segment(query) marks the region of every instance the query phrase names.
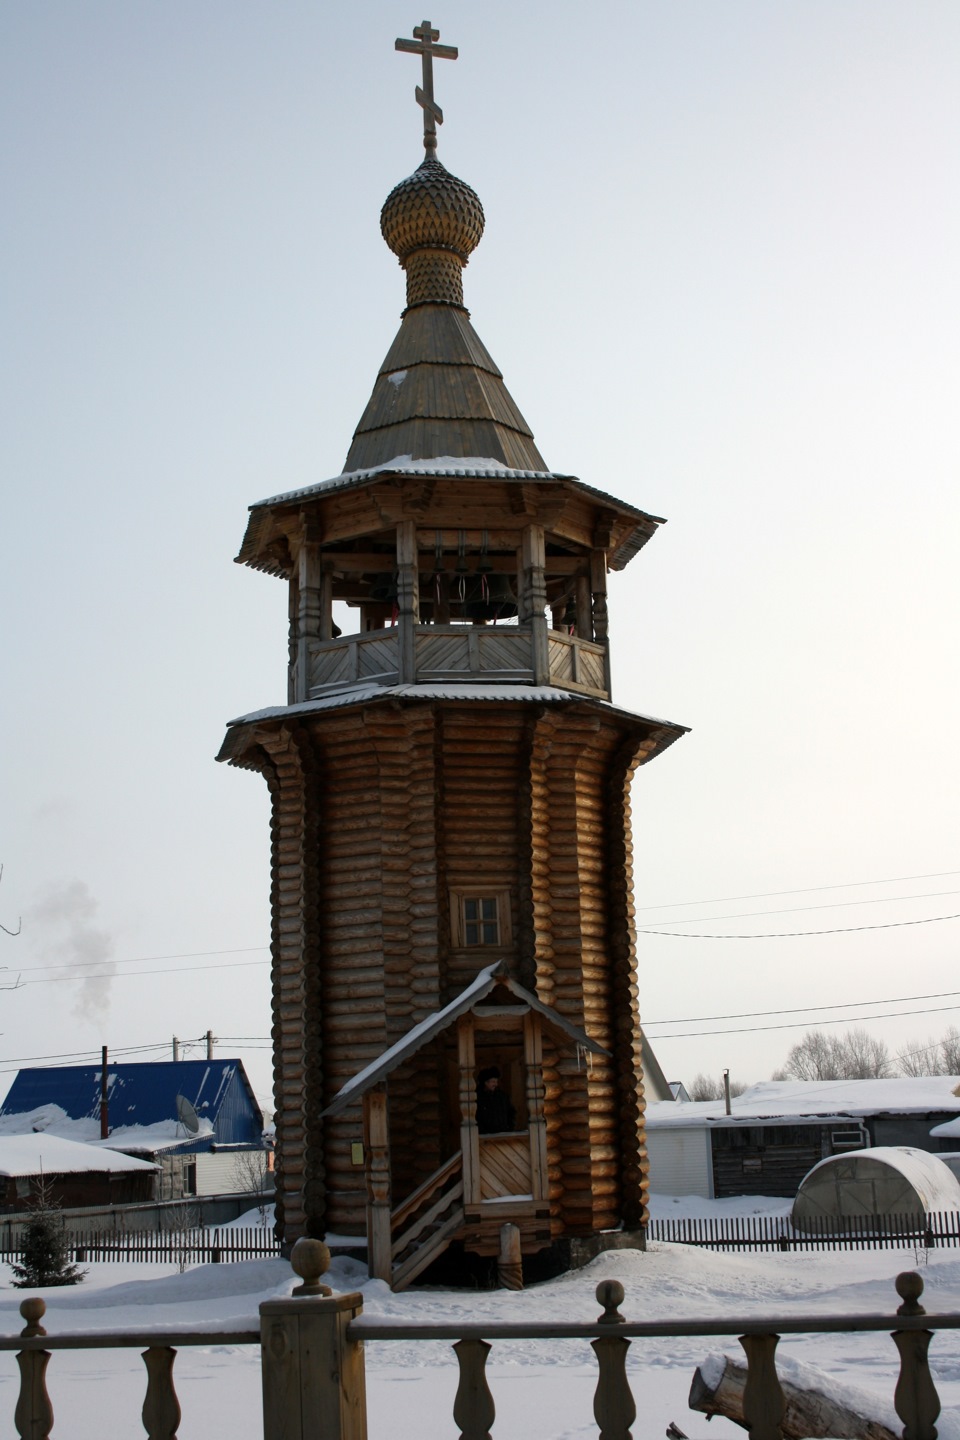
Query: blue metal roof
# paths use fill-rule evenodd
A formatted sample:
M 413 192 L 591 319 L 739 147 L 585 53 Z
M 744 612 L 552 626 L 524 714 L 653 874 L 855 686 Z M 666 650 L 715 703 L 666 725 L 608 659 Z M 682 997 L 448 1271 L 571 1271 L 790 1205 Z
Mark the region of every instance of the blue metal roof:
M 240 1059 L 217 1059 L 109 1064 L 108 1069 L 108 1116 L 111 1131 L 127 1125 L 151 1125 L 177 1119 L 176 1098 L 182 1094 L 193 1106 L 199 1117 L 210 1121 L 214 1128 L 213 1142 L 220 1144 L 259 1144 L 264 1122 Z M 0 1110 L 0 1116 L 27 1113 L 47 1104 L 57 1104 L 72 1119 L 99 1118 L 100 1108 L 101 1070 L 99 1065 L 60 1067 L 20 1069 Z

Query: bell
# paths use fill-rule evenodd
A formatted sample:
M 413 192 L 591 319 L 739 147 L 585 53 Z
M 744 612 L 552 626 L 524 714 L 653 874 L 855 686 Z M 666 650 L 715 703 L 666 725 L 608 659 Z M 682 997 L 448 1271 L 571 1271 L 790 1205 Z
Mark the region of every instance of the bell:
M 471 620 L 492 620 L 512 618 L 518 614 L 517 603 L 506 574 L 473 575 L 467 582 L 463 608 L 464 616 Z
M 379 604 L 390 604 L 396 602 L 398 595 L 397 574 L 388 575 L 382 574 L 371 584 L 369 596 L 370 603 Z

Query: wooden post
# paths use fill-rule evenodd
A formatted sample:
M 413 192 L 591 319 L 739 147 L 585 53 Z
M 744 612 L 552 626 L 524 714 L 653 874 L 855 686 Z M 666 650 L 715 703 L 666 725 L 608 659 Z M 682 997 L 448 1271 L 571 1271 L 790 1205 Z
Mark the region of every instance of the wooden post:
M 333 629 L 333 571 L 331 562 L 327 562 L 322 566 L 320 598 L 319 637 L 321 641 L 327 641 L 334 638 Z
M 596 1298 L 604 1308 L 598 1322 L 609 1332 L 590 1343 L 597 1357 L 599 1374 L 594 1403 L 594 1415 L 600 1430 L 600 1440 L 632 1440 L 630 1428 L 636 1417 L 636 1408 L 626 1374 L 626 1359 L 631 1343 L 615 1333 L 615 1327 L 625 1322 L 617 1307 L 624 1300 L 624 1290 L 620 1281 L 608 1280 L 600 1283 L 596 1290 Z
M 289 580 L 288 595 L 288 669 L 287 700 L 288 704 L 296 703 L 300 688 L 298 665 L 299 588 L 296 569 Z
M 593 625 L 590 577 L 586 574 L 578 574 L 575 582 L 576 630 L 578 638 L 589 640 L 593 639 Z
M 743 1413 L 752 1440 L 782 1440 L 782 1424 L 785 1408 L 785 1398 L 776 1372 L 775 1353 L 779 1338 L 777 1334 L 742 1335 L 738 1338 L 747 1358 L 748 1370 L 743 1399 Z
M 545 546 L 543 526 L 529 525 L 522 530 L 522 581 L 520 601 L 520 623 L 530 623 L 532 642 L 532 664 L 534 684 L 547 684 L 549 679 L 548 625 L 545 613 L 547 598 L 545 574 Z
M 15 1427 L 22 1440 L 48 1440 L 54 1419 L 52 1406 L 46 1386 L 45 1375 L 51 1352 L 44 1350 L 31 1350 L 18 1353 L 17 1358 L 21 1379 L 19 1395 L 15 1410 Z M 28 1322 L 20 1334 L 26 1339 L 47 1334 L 41 1322 L 47 1308 L 43 1299 L 37 1297 L 21 1302 L 20 1315 Z
M 149 1440 L 175 1440 L 181 1417 L 181 1411 L 173 1381 L 173 1370 L 176 1352 L 173 1347 L 149 1347 L 141 1354 L 148 1373 L 147 1393 L 142 1409 L 142 1424 Z
M 592 594 L 593 628 L 593 639 L 605 647 L 604 662 L 604 680 L 608 698 L 612 697 L 609 651 L 609 634 L 607 600 L 607 570 L 606 555 L 603 550 L 592 549 L 590 560 L 590 586 Z
M 392 1282 L 392 1256 L 390 1164 L 386 1085 L 382 1082 L 365 1094 L 363 1102 L 364 1126 L 364 1143 L 366 1162 L 367 1198 L 368 1263 L 371 1277 Z
M 309 643 L 321 639 L 321 553 L 320 538 L 316 524 L 303 517 L 303 534 L 298 557 L 298 593 L 296 687 L 296 701 L 303 701 L 309 698 Z
M 498 1258 L 498 1277 L 501 1288 L 514 1291 L 523 1289 L 521 1238 L 519 1227 L 515 1224 L 508 1222 L 500 1226 L 500 1248 Z
M 531 1158 L 531 1192 L 534 1200 L 546 1199 L 548 1192 L 547 1138 L 544 1111 L 544 1096 L 542 1042 L 542 1024 L 540 1016 L 529 1010 L 524 1017 L 524 1054 L 526 1078 L 526 1099 Z
M 399 683 L 414 683 L 416 678 L 415 628 L 419 621 L 419 588 L 416 525 L 414 521 L 401 521 L 397 527 L 397 546 L 399 641 L 400 658 L 399 665 Z
M 472 1014 L 468 1013 L 460 1018 L 458 1025 L 459 1095 L 461 1115 L 461 1143 L 464 1207 L 480 1203 L 479 1133 L 476 1122 L 476 1096 L 474 1018 Z
M 453 1410 L 454 1419 L 460 1430 L 460 1440 L 491 1440 L 490 1431 L 495 1418 L 495 1406 L 485 1375 L 485 1363 L 491 1347 L 487 1342 L 478 1339 L 462 1340 L 453 1345 L 459 1364 L 459 1383 Z
M 929 1370 L 928 1351 L 933 1332 L 929 1330 L 893 1331 L 892 1336 L 899 1352 L 901 1364 L 894 1397 L 894 1408 L 904 1424 L 903 1440 L 936 1440 L 937 1433 L 935 1422 L 940 1412 L 940 1401 Z M 903 1272 L 896 1277 L 895 1286 L 903 1302 L 898 1308 L 898 1315 L 922 1315 L 926 1313 L 919 1300 L 923 1290 L 923 1280 L 917 1272 Z
M 365 1370 L 362 1342 L 347 1339 L 348 1323 L 362 1312 L 362 1297 L 358 1292 L 325 1298 L 314 1296 L 269 1301 L 260 1304 L 264 1440 L 366 1440 Z

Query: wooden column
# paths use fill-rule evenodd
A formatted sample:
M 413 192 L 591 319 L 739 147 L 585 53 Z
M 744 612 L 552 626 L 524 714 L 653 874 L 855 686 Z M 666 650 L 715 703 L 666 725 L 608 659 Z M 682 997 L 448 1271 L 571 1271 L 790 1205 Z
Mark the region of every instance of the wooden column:
M 298 641 L 299 619 L 299 590 L 297 573 L 295 569 L 289 581 L 288 594 L 288 671 L 287 704 L 297 703 L 298 691 Z
M 319 638 L 323 641 L 333 639 L 333 617 L 332 613 L 333 597 L 333 575 L 332 562 L 327 562 L 322 566 L 320 601 L 319 628 Z
M 539 1016 L 529 1010 L 524 1017 L 524 1054 L 526 1074 L 526 1098 L 531 1156 L 531 1192 L 534 1200 L 545 1199 L 548 1194 L 547 1146 L 544 1110 L 543 1059 L 542 1048 L 542 1023 Z
M 548 624 L 545 613 L 547 598 L 545 575 L 545 547 L 543 526 L 528 525 L 522 531 L 520 618 L 521 623 L 530 625 L 532 637 L 532 666 L 534 683 L 540 685 L 549 683 Z
M 370 1277 L 392 1281 L 390 1166 L 386 1085 L 383 1082 L 366 1093 L 363 1101 L 365 1155 L 366 1159 L 368 1260 Z
M 589 575 L 583 574 L 577 576 L 575 582 L 576 632 L 578 637 L 589 641 L 594 639 L 591 594 L 591 584 Z
M 320 534 L 317 525 L 304 517 L 301 543 L 297 561 L 298 599 L 297 634 L 296 693 L 295 702 L 309 699 L 309 643 L 321 639 L 321 557 Z
M 593 638 L 605 647 L 604 664 L 604 676 L 608 699 L 612 698 L 612 693 L 609 652 L 609 637 L 607 599 L 607 572 L 606 555 L 603 550 L 595 549 L 591 551 L 590 578 L 590 586 L 592 594 L 593 624 Z
M 470 1013 L 460 1018 L 458 1025 L 459 1096 L 461 1115 L 461 1143 L 464 1205 L 478 1204 L 480 1200 L 479 1137 L 476 1120 L 475 1037 L 474 1016 Z
M 419 589 L 416 526 L 414 521 L 401 521 L 397 528 L 398 613 L 400 661 L 399 666 L 399 678 L 401 683 L 414 683 L 416 678 L 415 643 L 415 628 L 419 621 Z

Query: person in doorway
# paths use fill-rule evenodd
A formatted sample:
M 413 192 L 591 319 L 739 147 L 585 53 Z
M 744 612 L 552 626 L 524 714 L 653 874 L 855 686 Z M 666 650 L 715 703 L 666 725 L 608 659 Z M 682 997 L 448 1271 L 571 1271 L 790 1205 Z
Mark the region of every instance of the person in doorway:
M 514 1130 L 515 1123 L 515 1108 L 509 1097 L 500 1087 L 501 1073 L 498 1067 L 492 1066 L 481 1069 L 477 1082 L 477 1110 L 476 1115 L 479 1134 L 490 1134 Z

